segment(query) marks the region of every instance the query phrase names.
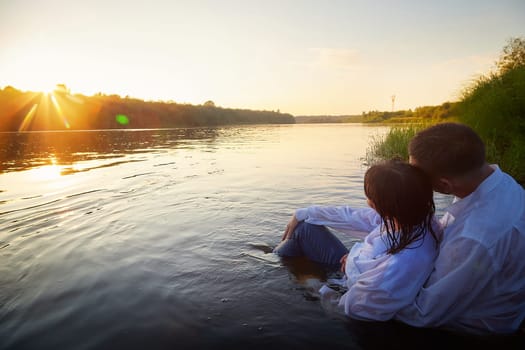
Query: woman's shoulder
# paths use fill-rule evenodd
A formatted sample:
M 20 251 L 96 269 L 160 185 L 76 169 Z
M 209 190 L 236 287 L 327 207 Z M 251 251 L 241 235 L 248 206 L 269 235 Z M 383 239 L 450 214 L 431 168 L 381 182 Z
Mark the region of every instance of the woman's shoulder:
M 428 231 L 424 235 L 400 251 L 400 252 L 394 255 L 399 255 L 399 258 L 410 259 L 410 260 L 415 259 L 422 262 L 429 261 L 433 261 L 437 255 L 439 250 L 439 242 L 436 241 Z

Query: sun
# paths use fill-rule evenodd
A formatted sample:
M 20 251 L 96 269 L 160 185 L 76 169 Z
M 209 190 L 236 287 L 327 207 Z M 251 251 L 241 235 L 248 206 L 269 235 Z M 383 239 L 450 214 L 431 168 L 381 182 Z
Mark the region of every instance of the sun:
M 28 89 L 30 91 L 38 93 L 43 93 L 48 95 L 53 93 L 56 89 L 58 85 L 61 85 L 55 82 L 51 82 L 47 80 L 34 79 L 36 80 L 34 81 L 33 81 Z
M 67 105 L 67 100 L 70 95 L 70 91 L 65 84 L 56 84 L 53 86 L 47 84 L 45 85 L 41 85 L 40 89 L 31 93 L 28 101 L 22 101 L 21 105 L 24 109 L 29 104 L 31 107 L 27 109 L 27 112 L 23 118 L 18 130 L 20 132 L 30 130 L 34 120 L 38 118 L 45 120 L 49 122 L 51 116 L 57 117 L 61 125 L 65 129 L 70 129 L 71 127 L 66 111 L 64 109 Z M 37 101 L 32 98 L 37 96 Z M 73 101 L 77 101 L 73 98 L 69 98 Z
M 48 84 L 42 85 L 42 89 L 36 91 L 41 92 L 48 95 L 51 95 L 55 93 L 70 94 L 70 90 L 69 89 L 65 84 L 59 83 L 57 83 L 53 84 Z
M 38 91 L 48 95 L 53 93 L 54 92 L 56 88 L 56 84 L 46 84 L 39 90 Z

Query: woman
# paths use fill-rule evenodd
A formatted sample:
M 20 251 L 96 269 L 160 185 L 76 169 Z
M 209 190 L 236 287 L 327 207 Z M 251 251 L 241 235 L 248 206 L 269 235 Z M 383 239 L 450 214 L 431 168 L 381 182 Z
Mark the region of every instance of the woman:
M 435 207 L 430 179 L 419 169 L 409 164 L 398 161 L 388 161 L 370 167 L 365 174 L 364 189 L 370 208 L 354 209 L 347 206 L 333 207 L 324 207 L 314 206 L 297 210 L 288 224 L 281 242 L 273 251 L 281 256 L 305 256 L 314 261 L 325 264 L 341 264 L 341 268 L 345 273 L 348 289 L 338 300 L 338 306 L 349 316 L 360 319 L 382 321 L 392 319 L 395 313 L 412 302 L 432 270 L 434 260 L 437 256 L 440 231 L 438 224 L 434 217 Z M 349 253 L 342 243 L 327 227 L 342 231 L 363 231 L 368 232 L 363 241 L 355 244 Z

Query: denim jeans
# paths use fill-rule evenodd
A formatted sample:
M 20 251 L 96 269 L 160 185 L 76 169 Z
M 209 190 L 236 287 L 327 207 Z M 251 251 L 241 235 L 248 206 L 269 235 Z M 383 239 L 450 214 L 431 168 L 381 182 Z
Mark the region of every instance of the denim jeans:
M 309 259 L 316 262 L 329 265 L 337 265 L 343 255 L 347 254 L 348 250 L 338 238 L 324 226 L 315 225 L 303 222 L 300 222 L 294 231 L 291 238 L 283 241 L 274 249 L 274 253 L 283 257 L 292 257 L 305 256 Z

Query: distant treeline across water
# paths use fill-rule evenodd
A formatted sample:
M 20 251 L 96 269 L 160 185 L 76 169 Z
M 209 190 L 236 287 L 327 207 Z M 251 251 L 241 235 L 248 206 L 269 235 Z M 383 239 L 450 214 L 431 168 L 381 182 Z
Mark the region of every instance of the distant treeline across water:
M 181 104 L 173 102 L 153 102 L 130 98 L 123 98 L 117 95 L 109 95 L 97 94 L 93 96 L 86 96 L 78 94 L 71 95 L 66 87 L 59 84 L 53 93 L 41 93 L 21 91 L 12 87 L 6 87 L 0 91 L 0 131 L 32 131 L 55 130 L 74 130 L 162 128 L 208 126 L 242 124 L 287 124 L 296 123 L 293 115 L 272 111 L 262 111 L 216 107 L 212 101 L 208 101 L 202 105 Z

